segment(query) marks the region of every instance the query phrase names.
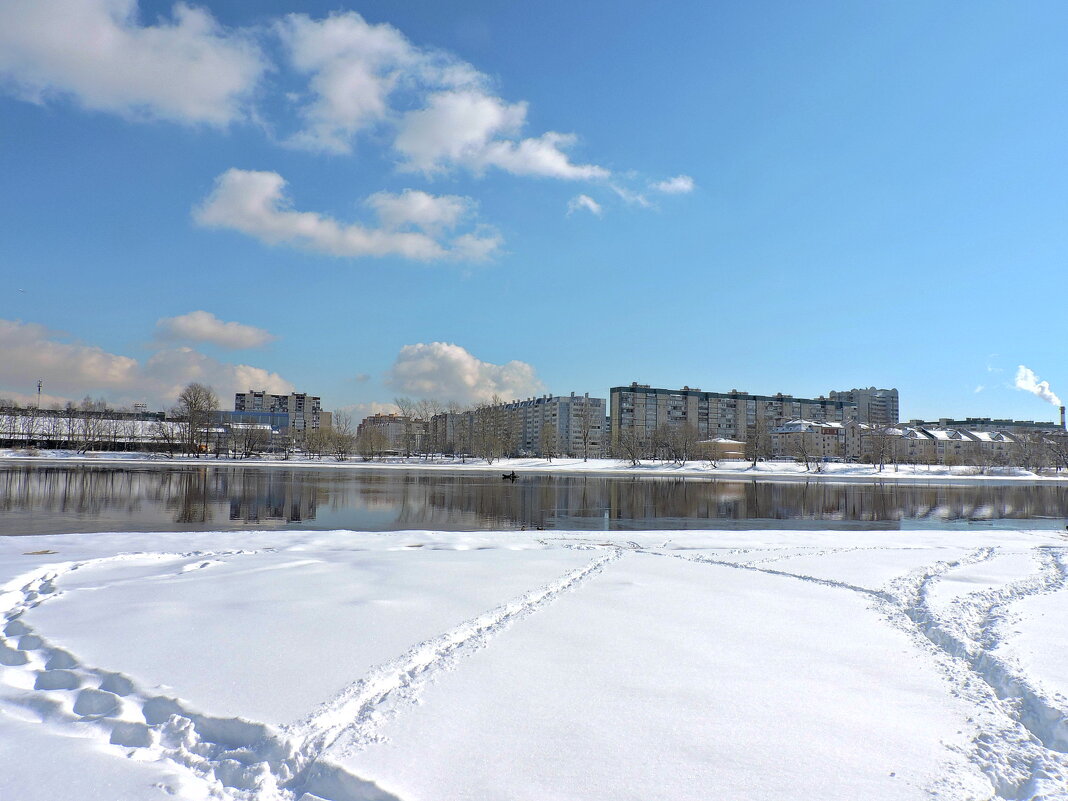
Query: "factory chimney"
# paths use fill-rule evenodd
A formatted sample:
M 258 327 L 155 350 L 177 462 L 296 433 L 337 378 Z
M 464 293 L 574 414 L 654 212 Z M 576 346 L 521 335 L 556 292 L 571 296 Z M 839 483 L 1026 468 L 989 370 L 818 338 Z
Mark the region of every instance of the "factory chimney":
M 1068 426 L 1066 426 L 1066 407 L 1062 405 L 1060 408 L 1060 423 L 1062 429 L 1068 429 Z

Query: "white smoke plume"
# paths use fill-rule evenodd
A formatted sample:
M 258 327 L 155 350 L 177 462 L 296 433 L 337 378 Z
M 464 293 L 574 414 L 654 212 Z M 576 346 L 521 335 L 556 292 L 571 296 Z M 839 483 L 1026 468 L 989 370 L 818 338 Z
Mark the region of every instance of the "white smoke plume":
M 1037 375 L 1029 368 L 1023 365 L 1019 365 L 1015 379 L 1015 387 L 1033 394 L 1055 406 L 1062 406 L 1061 400 L 1050 388 L 1048 381 L 1039 381 Z

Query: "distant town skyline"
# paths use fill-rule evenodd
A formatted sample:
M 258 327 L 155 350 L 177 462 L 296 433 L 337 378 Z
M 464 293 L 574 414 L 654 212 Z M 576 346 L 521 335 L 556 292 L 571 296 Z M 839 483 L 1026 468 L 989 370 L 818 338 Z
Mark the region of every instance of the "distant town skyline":
M 1054 2 L 982 4 L 964 12 L 948 4 L 617 3 L 335 3 L 40 0 L 0 5 L 0 215 L 0 396 L 32 403 L 41 379 L 43 404 L 92 396 L 164 408 L 190 380 L 212 384 L 225 404 L 239 391 L 307 392 L 357 416 L 388 410 L 395 395 L 471 402 L 577 392 L 607 399 L 609 388 L 632 383 L 817 398 L 832 388 L 898 388 L 902 419 L 974 416 L 1055 421 L 1068 381 L 1062 331 L 1068 215 L 1068 109 L 1060 96 L 1068 59 L 1061 40 L 1068 9 Z

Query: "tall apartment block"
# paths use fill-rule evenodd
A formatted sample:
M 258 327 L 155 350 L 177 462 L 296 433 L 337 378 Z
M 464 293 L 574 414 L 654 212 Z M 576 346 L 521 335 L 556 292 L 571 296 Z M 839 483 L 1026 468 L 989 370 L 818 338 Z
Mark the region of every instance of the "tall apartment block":
M 578 456 L 601 457 L 606 453 L 606 434 L 605 399 L 572 393 L 567 396 L 540 396 L 489 407 L 482 412 L 488 412 L 494 424 L 506 439 L 505 452 L 509 455 L 542 456 L 546 436 L 551 436 L 558 452 Z M 429 423 L 429 435 L 438 448 L 446 452 L 470 451 L 471 443 L 467 441 L 475 430 L 477 411 L 437 414 Z
M 857 405 L 859 421 L 879 426 L 893 426 L 899 422 L 899 397 L 897 389 L 878 389 L 873 386 L 866 389 L 853 389 L 845 391 L 832 391 L 828 394 L 830 399 L 843 401 Z
M 558 449 L 564 453 L 575 455 L 583 455 L 583 436 L 587 437 L 588 456 L 599 457 L 603 454 L 604 438 L 605 398 L 591 398 L 588 393 L 581 396 L 571 392 L 570 396 L 543 396 L 505 404 L 503 409 L 515 421 L 517 449 L 521 452 L 542 455 L 543 431 L 552 431 Z
M 755 395 L 735 390 L 728 392 L 704 392 L 697 388 L 684 387 L 680 389 L 655 388 L 635 382 L 628 386 L 615 387 L 610 390 L 610 425 L 612 446 L 617 448 L 622 431 L 632 431 L 643 441 L 650 439 L 654 431 L 661 426 L 675 427 L 689 424 L 697 430 L 702 439 L 724 438 L 743 441 L 760 420 L 769 428 L 791 420 L 801 419 L 819 422 L 843 422 L 861 419 L 858 402 L 834 397 L 798 398 L 780 393 L 773 395 Z M 897 391 L 892 389 L 896 416 Z
M 286 413 L 289 417 L 289 428 L 294 434 L 301 435 L 307 431 L 329 426 L 329 413 L 321 410 L 320 398 L 302 393 L 293 393 L 286 395 L 269 394 L 264 391 L 255 391 L 250 389 L 247 393 L 235 393 L 234 411 L 259 411 L 275 413 Z

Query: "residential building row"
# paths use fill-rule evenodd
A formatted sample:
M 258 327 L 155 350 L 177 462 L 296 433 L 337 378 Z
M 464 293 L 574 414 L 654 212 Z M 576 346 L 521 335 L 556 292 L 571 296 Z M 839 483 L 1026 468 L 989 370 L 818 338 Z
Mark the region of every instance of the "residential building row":
M 377 414 L 366 417 L 357 427 L 357 441 L 377 452 L 404 455 L 429 451 L 446 454 L 474 454 L 488 451 L 498 456 L 525 456 L 566 455 L 593 458 L 607 456 L 605 399 L 572 393 L 565 396 L 546 395 L 462 411 L 438 413 L 426 421 L 397 414 Z M 375 432 L 375 445 L 369 442 L 370 433 Z
M 621 437 L 629 436 L 641 441 L 651 441 L 659 429 L 691 426 L 702 440 L 727 439 L 745 442 L 758 429 L 765 431 L 791 420 L 805 420 L 842 423 L 852 421 L 887 426 L 898 423 L 899 399 L 897 389 L 853 389 L 815 398 L 800 398 L 780 393 L 773 395 L 753 395 L 744 391 L 708 392 L 686 386 L 681 389 L 656 388 L 635 382 L 627 386 L 614 387 L 610 390 L 611 412 L 610 418 L 611 444 L 618 451 Z
M 1004 428 L 974 428 L 903 424 L 885 427 L 851 421 L 843 423 L 794 420 L 777 427 L 771 431 L 770 445 L 773 458 L 815 459 L 866 462 L 959 465 L 1006 465 L 1033 462 L 1039 465 L 1050 462 L 1063 466 L 1068 455 L 1068 431 L 1053 424 L 1036 424 L 1031 421 L 999 421 L 1010 424 Z

